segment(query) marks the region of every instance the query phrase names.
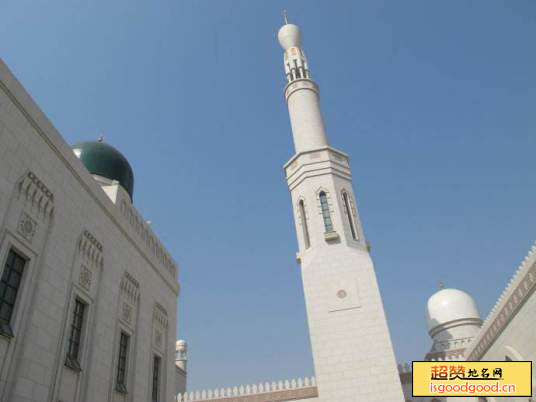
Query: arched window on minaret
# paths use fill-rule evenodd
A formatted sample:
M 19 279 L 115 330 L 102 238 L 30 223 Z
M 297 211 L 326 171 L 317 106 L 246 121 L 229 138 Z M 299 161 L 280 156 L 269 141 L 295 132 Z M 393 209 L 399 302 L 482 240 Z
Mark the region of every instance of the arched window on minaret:
M 346 213 L 347 214 L 348 222 L 349 225 L 351 230 L 352 237 L 354 240 L 358 240 L 357 231 L 357 229 L 355 223 L 355 218 L 351 206 L 348 194 L 345 189 L 342 192 L 342 196 Z
M 326 233 L 334 231 L 333 230 L 333 226 L 330 212 L 327 197 L 327 195 L 325 191 L 321 191 L 319 194 L 322 216 L 323 218 L 325 231 Z
M 307 250 L 310 246 L 310 240 L 308 228 L 307 223 L 307 219 L 306 215 L 304 202 L 303 199 L 299 201 L 299 209 L 301 222 L 305 247 Z

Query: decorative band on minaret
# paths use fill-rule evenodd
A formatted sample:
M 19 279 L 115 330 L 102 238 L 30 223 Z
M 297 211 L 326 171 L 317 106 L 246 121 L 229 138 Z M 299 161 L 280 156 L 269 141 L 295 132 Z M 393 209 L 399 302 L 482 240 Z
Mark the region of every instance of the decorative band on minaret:
M 310 77 L 310 73 L 305 54 L 301 47 L 301 38 L 299 28 L 293 24 L 286 24 L 279 30 L 278 37 L 279 41 L 284 50 L 284 62 L 286 77 L 288 82 L 284 91 L 289 111 L 296 153 L 322 148 L 328 145 L 322 114 L 320 110 L 318 85 Z

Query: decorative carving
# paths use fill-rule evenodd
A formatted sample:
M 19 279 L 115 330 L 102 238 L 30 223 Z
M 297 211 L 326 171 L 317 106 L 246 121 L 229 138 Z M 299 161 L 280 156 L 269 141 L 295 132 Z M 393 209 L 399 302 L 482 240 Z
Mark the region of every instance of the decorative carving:
M 44 184 L 33 172 L 29 171 L 18 183 L 18 198 L 24 200 L 32 209 L 32 211 L 36 211 L 43 219 L 51 218 L 53 216 L 54 208 L 54 198 L 52 193 Z
M 122 318 L 126 323 L 130 324 L 132 321 L 132 306 L 125 302 L 123 302 L 122 313 Z
M 333 278 L 330 284 L 330 292 L 332 296 L 329 298 L 328 305 L 328 311 L 331 313 L 339 311 L 358 308 L 361 306 L 358 289 L 357 282 L 353 276 L 344 276 L 341 278 Z
M 347 292 L 343 289 L 342 289 L 337 292 L 337 297 L 341 299 L 343 299 L 347 296 Z
M 160 304 L 156 303 L 154 308 L 153 315 L 153 341 L 155 346 L 159 348 L 165 348 L 164 341 L 165 343 L 164 335 L 166 332 L 168 325 L 168 319 L 166 310 Z
M 103 263 L 103 248 L 100 242 L 88 231 L 84 230 L 79 240 L 78 245 L 78 250 L 80 254 L 89 264 L 102 269 Z
M 34 236 L 37 228 L 37 222 L 26 213 L 27 212 L 22 211 L 17 227 L 17 230 L 27 241 L 32 242 Z
M 162 341 L 163 335 L 161 331 L 157 329 L 155 331 L 155 343 L 157 347 L 161 348 L 162 346 Z
M 120 288 L 122 293 L 131 303 L 136 304 L 139 298 L 139 286 L 140 288 L 139 282 L 135 279 L 126 271 L 121 281 Z
M 159 304 L 158 303 L 155 305 L 154 312 L 154 318 L 157 323 L 163 328 L 167 328 L 168 324 L 168 319 L 166 310 Z
M 92 271 L 85 266 L 82 266 L 80 272 L 79 279 L 79 283 L 82 287 L 88 291 L 90 291 L 92 279 Z

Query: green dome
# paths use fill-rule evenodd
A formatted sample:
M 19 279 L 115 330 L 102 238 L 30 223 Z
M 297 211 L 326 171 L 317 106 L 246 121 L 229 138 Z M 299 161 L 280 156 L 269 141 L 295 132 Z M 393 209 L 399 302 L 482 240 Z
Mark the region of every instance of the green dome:
M 108 179 L 118 181 L 121 185 L 128 193 L 131 199 L 133 198 L 134 175 L 131 166 L 125 157 L 116 149 L 110 145 L 99 141 L 91 141 L 78 143 L 72 147 L 75 154 L 81 161 L 91 174 L 98 175 Z

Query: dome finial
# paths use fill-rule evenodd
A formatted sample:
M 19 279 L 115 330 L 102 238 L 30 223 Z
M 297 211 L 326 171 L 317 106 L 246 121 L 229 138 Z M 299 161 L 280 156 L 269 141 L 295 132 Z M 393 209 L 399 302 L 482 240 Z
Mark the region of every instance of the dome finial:
M 282 46 L 285 51 L 292 47 L 301 47 L 301 40 L 299 28 L 296 25 L 289 23 L 285 12 L 285 23 L 280 29 L 278 33 L 278 37 L 280 45 Z
M 97 142 L 102 143 L 104 140 L 104 136 L 102 134 L 97 138 Z
M 287 10 L 285 9 L 284 8 L 283 13 L 285 25 L 288 25 L 289 24 L 288 19 Z
M 438 286 L 439 290 L 441 290 L 445 288 L 443 281 L 439 281 Z

